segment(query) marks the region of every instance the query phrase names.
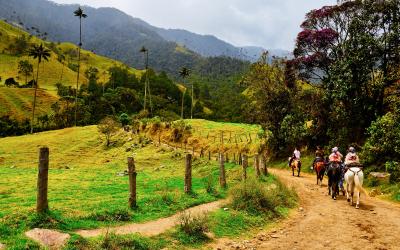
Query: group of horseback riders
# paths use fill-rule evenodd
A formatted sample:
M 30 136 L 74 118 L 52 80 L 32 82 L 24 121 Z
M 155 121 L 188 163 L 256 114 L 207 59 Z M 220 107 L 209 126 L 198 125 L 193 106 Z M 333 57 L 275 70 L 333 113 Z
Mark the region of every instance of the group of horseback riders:
M 349 168 L 353 166 L 361 167 L 359 158 L 354 147 L 349 147 L 346 157 L 343 162 L 343 156 L 337 147 L 332 148 L 331 154 L 327 158 L 323 149 L 319 146 L 317 146 L 317 150 L 315 152 L 315 158 L 312 164 L 311 169 L 315 169 L 317 176 L 317 185 L 319 179 L 321 182 L 324 174 L 329 175 L 330 170 L 334 168 L 338 168 L 340 175 L 339 185 L 340 189 L 344 192 L 344 188 L 343 183 L 344 179 L 344 175 Z M 296 147 L 293 153 L 292 157 L 289 158 L 289 167 L 292 167 L 292 169 L 298 169 L 298 175 L 300 172 L 301 162 L 300 157 L 301 155 L 299 149 Z M 320 170 L 316 168 L 320 166 L 324 168 Z M 293 162 L 296 162 L 297 166 L 294 166 Z M 294 176 L 294 170 L 293 173 Z
M 349 147 L 349 148 L 343 162 L 343 156 L 339 151 L 338 147 L 333 147 L 330 155 L 327 158 L 322 148 L 318 146 L 315 152 L 315 158 L 311 167 L 316 173 L 317 181 L 317 185 L 322 183 L 325 172 L 328 177 L 328 192 L 332 197 L 334 201 L 341 190 L 343 195 L 347 194 L 347 200 L 353 205 L 353 197 L 354 191 L 356 188 L 356 198 L 357 196 L 356 208 L 359 208 L 360 193 L 362 190 L 363 176 L 362 167 L 358 156 L 354 147 Z M 300 176 L 301 162 L 300 158 L 301 154 L 297 147 L 295 149 L 292 156 L 289 159 L 289 166 L 292 170 L 294 176 L 296 168 L 298 172 L 298 176 Z M 344 188 L 344 181 L 346 181 L 346 192 Z

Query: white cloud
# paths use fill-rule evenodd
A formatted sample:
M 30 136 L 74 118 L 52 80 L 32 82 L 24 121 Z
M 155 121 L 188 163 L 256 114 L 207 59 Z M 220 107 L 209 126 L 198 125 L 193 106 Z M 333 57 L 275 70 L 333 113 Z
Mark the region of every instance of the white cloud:
M 58 3 L 65 3 L 69 4 L 74 3 L 96 7 L 114 7 L 120 9 L 128 14 L 142 19 L 152 25 L 165 28 L 177 28 L 184 29 L 201 34 L 210 34 L 222 39 L 235 45 L 251 45 L 262 46 L 266 48 L 280 48 L 292 50 L 296 36 L 300 30 L 299 26 L 303 20 L 305 15 L 309 10 L 336 3 L 336 0 L 145 0 L 53 0 Z

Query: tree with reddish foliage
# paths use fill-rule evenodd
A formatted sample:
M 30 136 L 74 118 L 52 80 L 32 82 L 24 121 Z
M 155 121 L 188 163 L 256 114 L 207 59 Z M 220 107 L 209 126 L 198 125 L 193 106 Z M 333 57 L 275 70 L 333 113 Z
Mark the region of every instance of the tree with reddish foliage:
M 384 114 L 384 97 L 385 89 L 398 79 L 398 67 L 400 60 L 400 42 L 399 38 L 400 30 L 399 20 L 400 16 L 400 4 L 398 0 L 380 1 L 367 0 L 363 1 L 350 1 L 339 5 L 323 7 L 309 12 L 301 26 L 302 30 L 298 35 L 294 52 L 295 57 L 292 61 L 298 71 L 301 78 L 324 90 L 324 103 L 321 108 L 321 112 L 327 112 L 325 124 L 329 124 L 326 131 L 331 141 L 336 144 L 343 144 L 362 141 L 365 136 L 366 129 L 376 117 Z

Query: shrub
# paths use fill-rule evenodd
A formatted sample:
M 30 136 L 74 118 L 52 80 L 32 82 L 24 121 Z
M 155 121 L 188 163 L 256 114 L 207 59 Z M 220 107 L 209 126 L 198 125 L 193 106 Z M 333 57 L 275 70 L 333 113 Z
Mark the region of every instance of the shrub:
M 207 176 L 204 183 L 206 191 L 208 194 L 217 195 L 218 193 L 216 189 L 214 180 L 212 175 L 211 174 Z
M 119 236 L 113 233 L 107 233 L 102 239 L 100 243 L 101 250 L 102 249 L 114 250 L 125 249 L 145 250 L 156 249 L 160 249 L 161 247 L 160 245 L 152 243 L 151 240 L 137 235 L 129 236 Z
M 368 129 L 369 137 L 366 142 L 363 149 L 363 156 L 367 163 L 383 163 L 387 161 L 400 161 L 400 115 L 390 112 L 375 121 L 371 125 Z
M 118 210 L 110 211 L 97 211 L 89 215 L 89 219 L 99 221 L 130 221 L 132 216 L 131 217 L 131 213 L 128 210 L 124 209 L 116 209 Z
M 387 173 L 388 171 L 391 175 L 390 176 L 390 181 L 391 183 L 395 183 L 400 181 L 400 166 L 399 162 L 389 161 L 390 162 L 386 162 L 385 166 Z
M 180 215 L 179 220 L 180 225 L 179 226 L 178 236 L 181 242 L 187 244 L 191 244 L 204 241 L 209 239 L 205 233 L 209 231 L 208 222 L 208 218 L 206 214 L 195 216 L 193 216 L 189 213 L 185 212 Z
M 110 144 L 110 141 L 112 136 L 116 133 L 117 133 L 120 128 L 119 124 L 111 117 L 106 117 L 99 123 L 98 128 L 99 132 L 105 135 L 107 148 Z
M 129 124 L 130 120 L 129 116 L 127 115 L 129 114 L 123 113 L 119 116 L 119 121 L 123 127 L 124 126 L 125 126 Z
M 279 215 L 279 207 L 292 207 L 295 203 L 293 197 L 295 197 L 295 192 L 287 189 L 284 185 L 277 181 L 270 185 L 266 187 L 265 183 L 262 183 L 255 179 L 249 179 L 245 182 L 243 182 L 232 188 L 230 192 L 231 200 L 231 205 L 233 209 L 245 211 L 254 215 L 264 214 L 273 215 Z

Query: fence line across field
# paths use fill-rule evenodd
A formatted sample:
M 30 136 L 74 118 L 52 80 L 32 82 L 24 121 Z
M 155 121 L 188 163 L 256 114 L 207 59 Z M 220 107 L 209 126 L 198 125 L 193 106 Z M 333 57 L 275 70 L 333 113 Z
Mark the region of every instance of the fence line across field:
M 40 214 L 49 211 L 48 191 L 49 177 L 49 171 L 51 171 L 50 155 L 50 151 L 48 147 L 42 147 L 39 151 L 38 171 L 37 186 L 37 194 L 36 211 Z M 137 208 L 137 174 L 134 159 L 133 157 L 127 157 L 127 166 L 128 182 L 129 184 L 127 188 L 129 190 L 128 205 L 129 208 Z M 184 193 L 188 194 L 192 193 L 192 155 L 186 153 L 184 167 Z M 219 179 L 220 187 L 225 189 L 227 185 L 225 169 L 225 156 L 223 153 L 219 153 L 218 162 L 219 160 Z M 243 164 L 242 169 L 243 169 L 242 180 L 245 181 L 247 177 L 247 167 L 248 159 L 247 155 L 243 155 L 242 160 Z M 260 177 L 261 173 L 259 169 L 259 163 L 258 159 L 264 158 L 257 154 L 255 158 L 256 174 L 256 178 Z M 267 175 L 266 164 L 265 167 L 265 171 L 262 171 L 263 174 Z M 93 172 L 92 170 L 87 172 Z

